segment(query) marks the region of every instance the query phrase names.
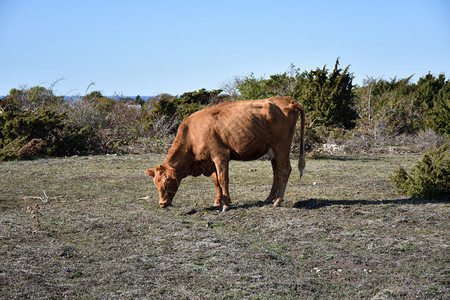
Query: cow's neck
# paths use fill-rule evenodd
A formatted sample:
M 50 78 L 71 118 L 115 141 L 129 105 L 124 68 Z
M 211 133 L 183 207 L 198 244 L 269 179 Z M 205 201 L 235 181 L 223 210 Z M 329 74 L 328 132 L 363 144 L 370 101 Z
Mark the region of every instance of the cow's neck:
M 185 146 L 181 144 L 176 144 L 174 143 L 167 156 L 163 163 L 170 167 L 174 169 L 178 177 L 183 178 L 188 176 L 191 166 L 193 158 L 192 151 Z

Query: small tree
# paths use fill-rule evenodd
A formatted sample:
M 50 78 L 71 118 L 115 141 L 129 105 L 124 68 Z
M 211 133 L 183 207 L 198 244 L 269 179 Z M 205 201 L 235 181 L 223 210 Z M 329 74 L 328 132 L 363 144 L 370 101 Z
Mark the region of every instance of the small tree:
M 427 126 L 439 133 L 445 135 L 450 136 L 450 85 L 446 88 L 447 92 L 440 91 L 436 98 L 432 109 L 428 111 L 425 121 Z
M 364 80 L 363 85 L 354 91 L 357 96 L 356 107 L 360 119 L 358 124 L 374 131 L 377 136 L 384 138 L 392 136 L 396 136 L 405 133 L 417 133 L 423 126 L 423 115 L 420 110 L 416 107 L 415 85 L 410 82 L 412 76 L 400 79 L 394 78 L 389 81 L 384 79 L 368 78 Z
M 273 96 L 270 90 L 266 84 L 266 81 L 262 78 L 256 78 L 252 72 L 250 75 L 243 78 L 239 80 L 237 86 L 239 93 L 238 100 L 249 100 L 262 99 L 267 98 Z
M 318 68 L 307 73 L 303 72 L 297 82 L 294 95 L 303 105 L 308 112 L 314 112 L 314 116 L 317 124 L 328 126 L 342 126 L 346 128 L 354 128 L 357 117 L 356 111 L 354 110 L 353 76 L 349 71 L 349 65 L 343 71 L 339 66 L 339 60 L 338 58 L 331 74 L 325 65 L 322 69 Z
M 135 98 L 135 99 L 133 103 L 138 105 L 142 105 L 141 106 L 145 104 L 145 100 L 139 95 L 138 94 Z
M 60 96 L 56 96 L 51 88 L 46 88 L 39 86 L 34 86 L 36 87 L 17 89 L 11 89 L 9 95 L 1 99 L 0 100 L 0 109 L 8 111 L 20 111 L 29 110 L 33 111 L 38 110 L 42 108 L 49 109 L 59 109 L 64 102 L 64 97 Z
M 178 106 L 177 97 L 167 94 L 160 94 L 145 103 L 140 111 L 140 119 L 142 131 L 146 137 L 151 136 L 155 136 L 159 138 L 167 135 L 176 131 L 179 121 L 177 118 L 177 110 Z
M 205 89 L 201 89 L 197 91 L 189 92 L 184 93 L 177 98 L 177 118 L 182 121 L 183 120 L 193 113 L 206 107 L 207 105 L 214 104 L 221 102 L 219 95 L 223 90 L 215 90 L 209 91 Z
M 208 91 L 204 88 L 197 91 L 183 93 L 179 98 L 179 102 L 182 104 L 190 104 L 207 105 L 215 101 L 215 100 L 222 91 L 221 89 L 209 91 Z
M 239 91 L 238 87 L 241 81 L 240 77 L 236 76 L 221 84 L 221 90 L 227 95 L 228 99 L 232 101 L 236 101 L 238 99 L 239 95 Z
M 425 76 L 420 78 L 417 84 L 417 94 L 416 105 L 425 115 L 425 125 L 439 133 L 450 135 L 450 81 L 446 79 L 444 74 L 440 74 L 437 78 L 430 73 Z
M 246 77 L 235 79 L 239 94 L 238 100 L 262 99 L 271 97 L 282 96 L 290 96 L 296 98 L 295 92 L 299 87 L 300 82 L 299 79 L 301 77 L 300 73 L 300 69 L 296 68 L 294 64 L 291 64 L 288 72 L 283 72 L 285 73 L 271 75 L 268 79 L 260 78 L 256 78 L 253 73 Z
M 176 114 L 177 110 L 177 98 L 169 94 L 162 94 L 157 96 L 156 96 L 154 101 L 152 103 L 148 103 L 147 105 L 152 107 L 148 115 L 149 118 L 154 118 L 156 119 L 162 116 L 165 116 L 170 118 L 174 116 Z

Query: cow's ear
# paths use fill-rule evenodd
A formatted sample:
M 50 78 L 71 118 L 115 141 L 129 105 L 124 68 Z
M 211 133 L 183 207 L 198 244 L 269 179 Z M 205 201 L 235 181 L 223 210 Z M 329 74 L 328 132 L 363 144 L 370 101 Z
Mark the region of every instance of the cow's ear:
M 150 170 L 146 170 L 145 173 L 146 174 L 149 176 L 154 177 L 155 177 L 155 169 L 148 169 Z

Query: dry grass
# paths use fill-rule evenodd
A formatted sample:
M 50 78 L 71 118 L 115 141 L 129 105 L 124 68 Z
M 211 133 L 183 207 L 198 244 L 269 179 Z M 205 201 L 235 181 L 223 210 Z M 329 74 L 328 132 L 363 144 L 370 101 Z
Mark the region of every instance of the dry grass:
M 261 203 L 270 190 L 271 169 L 268 161 L 236 162 L 231 163 L 231 191 L 234 207 L 225 214 L 212 207 L 215 191 L 211 178 L 185 178 L 174 200 L 174 206 L 165 210 L 158 208 L 156 189 L 142 171 L 162 161 L 162 155 L 101 156 L 0 163 L 0 299 L 34 298 L 109 299 L 145 298 L 152 299 L 312 299 L 316 298 L 335 299 L 448 299 L 450 295 L 449 284 L 449 204 L 435 201 L 405 199 L 396 194 L 387 177 L 400 164 L 409 169 L 421 155 L 398 155 L 363 157 L 351 156 L 329 157 L 307 161 L 307 172 L 300 184 L 298 172 L 292 172 L 283 207 L 274 209 Z M 37 205 L 39 226 L 28 209 Z

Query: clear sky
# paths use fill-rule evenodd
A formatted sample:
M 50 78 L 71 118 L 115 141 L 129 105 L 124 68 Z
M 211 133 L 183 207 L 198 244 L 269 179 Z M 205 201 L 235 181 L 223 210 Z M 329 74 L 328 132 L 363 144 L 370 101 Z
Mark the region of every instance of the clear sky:
M 306 71 L 327 65 L 330 70 L 339 56 L 342 68 L 348 65 L 355 76 L 354 83 L 359 84 L 367 77 L 402 78 L 414 74 L 413 81 L 430 72 L 436 75 L 443 73 L 450 78 L 450 0 L 373 0 L 299 1 L 279 0 L 269 1 L 261 0 L 187 1 L 175 0 L 142 1 L 88 0 L 0 0 L 0 95 L 7 95 L 12 88 L 29 87 L 37 85 L 48 87 L 58 79 L 63 79 L 53 88 L 58 95 L 83 95 L 91 82 L 96 84 L 88 91 L 99 90 L 105 95 L 149 96 L 161 93 L 179 94 L 204 88 L 217 89 L 235 76 L 244 76 L 253 73 L 258 77 L 287 72 L 291 63 Z

